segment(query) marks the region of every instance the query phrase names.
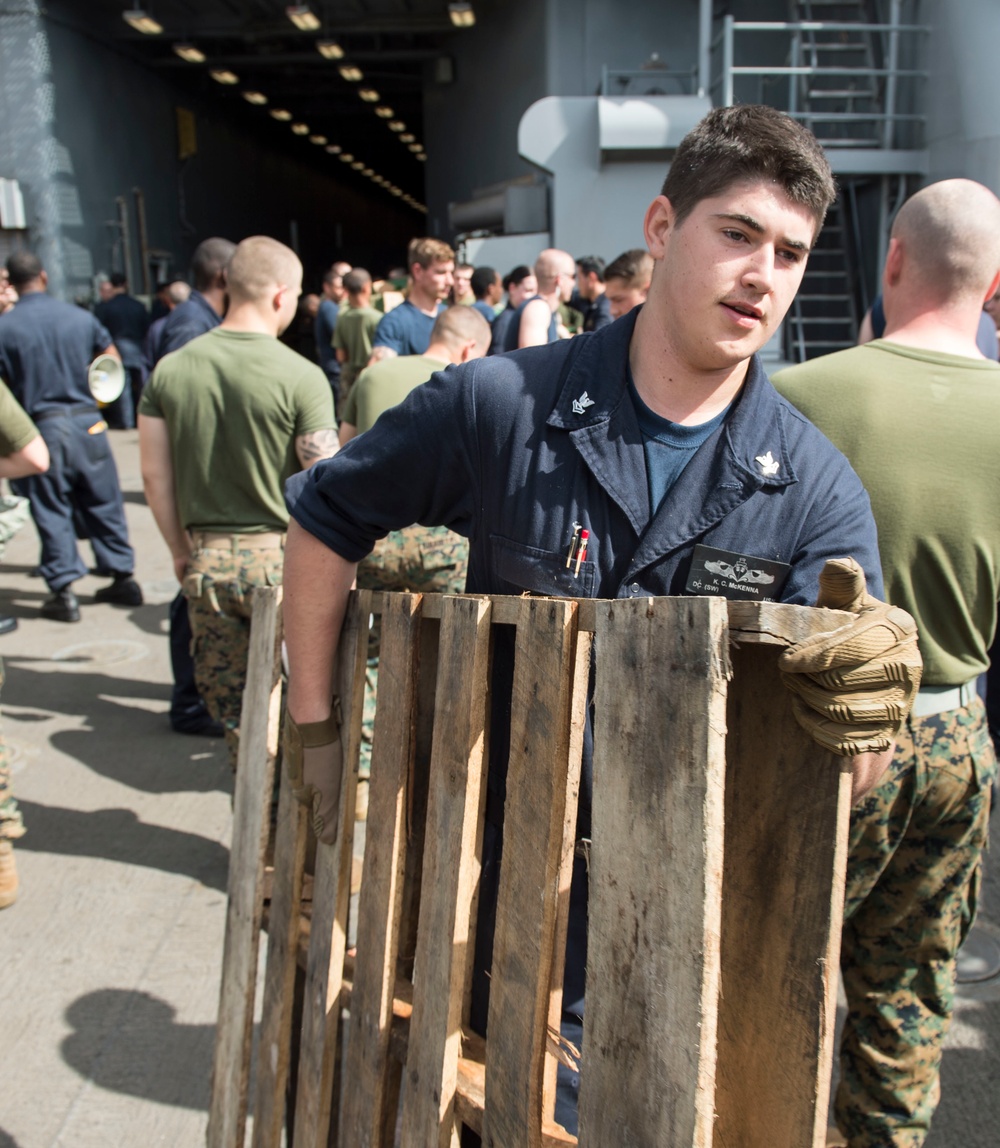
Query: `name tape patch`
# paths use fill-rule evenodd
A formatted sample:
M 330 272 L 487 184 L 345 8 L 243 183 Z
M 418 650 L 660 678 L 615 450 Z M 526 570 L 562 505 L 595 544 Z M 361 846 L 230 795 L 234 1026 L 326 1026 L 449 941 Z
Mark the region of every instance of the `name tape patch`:
M 694 550 L 686 590 L 696 595 L 718 595 L 732 600 L 747 599 L 759 601 L 774 600 L 780 594 L 791 565 L 735 552 L 725 551 L 698 544 Z

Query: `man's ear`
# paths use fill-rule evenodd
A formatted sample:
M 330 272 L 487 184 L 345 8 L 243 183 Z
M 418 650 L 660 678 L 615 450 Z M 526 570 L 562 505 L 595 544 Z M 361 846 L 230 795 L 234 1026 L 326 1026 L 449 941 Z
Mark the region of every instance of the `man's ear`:
M 463 363 L 468 362 L 471 358 L 476 357 L 475 353 L 477 345 L 476 340 L 470 339 L 462 346 L 460 362 Z
M 283 305 L 285 295 L 288 290 L 288 284 L 279 284 L 272 298 L 272 308 L 276 313 L 280 311 Z
M 43 288 L 43 290 L 47 288 L 48 282 L 48 277 L 47 272 L 43 269 L 40 273 L 39 278 Z
M 984 297 L 984 303 L 989 302 L 997 293 L 999 287 L 1000 289 L 1000 270 L 998 270 L 991 281 L 991 284 Z
M 898 237 L 892 237 L 890 241 L 886 259 L 884 274 L 884 282 L 888 284 L 897 284 L 900 278 L 905 258 L 904 247 Z
M 666 196 L 660 195 L 655 198 L 647 209 L 644 220 L 644 234 L 649 252 L 655 260 L 663 257 L 672 231 L 675 226 L 675 214 L 672 204 Z

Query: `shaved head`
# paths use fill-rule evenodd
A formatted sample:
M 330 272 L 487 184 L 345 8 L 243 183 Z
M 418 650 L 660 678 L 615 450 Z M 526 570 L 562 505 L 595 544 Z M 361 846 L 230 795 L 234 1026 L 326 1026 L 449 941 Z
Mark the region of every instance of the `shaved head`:
M 1000 265 L 1000 200 L 985 186 L 967 179 L 951 179 L 935 183 L 919 191 L 903 204 L 893 224 L 892 237 L 900 242 L 927 296 L 945 303 L 974 298 L 980 306 Z
M 576 269 L 576 261 L 568 252 L 558 249 L 545 249 L 538 256 L 534 266 L 534 270 L 540 294 L 548 294 L 553 291 L 560 275 L 568 276 L 575 279 Z
M 471 307 L 456 305 L 448 308 L 439 315 L 435 321 L 430 340 L 431 344 L 441 343 L 453 352 L 460 351 L 467 342 L 474 341 L 479 354 L 484 355 L 490 344 L 492 335 L 490 325 L 478 311 Z
M 301 286 L 302 266 L 298 257 L 290 248 L 272 238 L 264 236 L 254 236 L 243 240 L 237 247 L 228 265 L 227 274 L 228 291 L 233 302 L 257 302 L 262 300 L 277 286 L 284 285 L 296 288 Z

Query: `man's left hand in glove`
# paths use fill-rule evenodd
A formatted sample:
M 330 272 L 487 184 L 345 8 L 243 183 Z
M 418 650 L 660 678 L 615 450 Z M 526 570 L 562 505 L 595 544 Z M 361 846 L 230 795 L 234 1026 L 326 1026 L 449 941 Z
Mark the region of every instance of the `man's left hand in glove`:
M 863 570 L 853 558 L 829 560 L 821 574 L 817 606 L 848 611 L 856 615 L 855 620 L 835 630 L 812 636 L 783 652 L 778 661 L 784 683 L 793 693 L 793 709 L 796 719 L 818 744 L 842 756 L 884 754 L 891 749 L 918 692 L 922 670 L 915 622 L 907 612 L 876 599 L 867 592 Z M 855 777 L 855 799 L 859 796 L 859 777 Z

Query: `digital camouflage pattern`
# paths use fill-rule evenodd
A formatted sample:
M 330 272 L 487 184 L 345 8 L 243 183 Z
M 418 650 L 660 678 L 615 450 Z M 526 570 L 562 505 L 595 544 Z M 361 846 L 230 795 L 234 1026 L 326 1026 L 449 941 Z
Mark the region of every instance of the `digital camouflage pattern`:
M 997 764 L 981 699 L 966 707 L 927 717 L 909 719 L 884 780 L 852 810 L 841 964 L 849 1010 L 840 1051 L 841 1078 L 835 1101 L 836 1123 L 852 1148 L 918 1148 L 923 1145 L 940 1095 L 939 1073 L 943 1043 L 953 1012 L 956 953 L 973 923 Z
M 392 532 L 378 542 L 372 553 L 358 565 L 357 588 L 381 591 L 388 591 L 456 594 L 464 591 L 468 558 L 468 540 L 443 527 L 426 527 L 418 525 Z M 376 617 L 370 630 L 358 777 L 370 777 L 371 745 L 374 725 L 380 645 L 380 620 Z
M 194 551 L 184 580 L 183 589 L 188 602 L 193 638 L 192 650 L 197 685 L 211 715 L 223 724 L 232 768 L 236 769 L 243 690 L 246 680 L 252 606 L 252 590 L 256 587 L 281 585 L 284 549 L 205 549 Z
M 21 815 L 13 796 L 10 783 L 9 757 L 5 741 L 0 729 L 0 839 L 13 840 L 24 836 L 25 830 Z M 0 689 L 4 680 L 4 672 L 2 660 L 0 660 Z

